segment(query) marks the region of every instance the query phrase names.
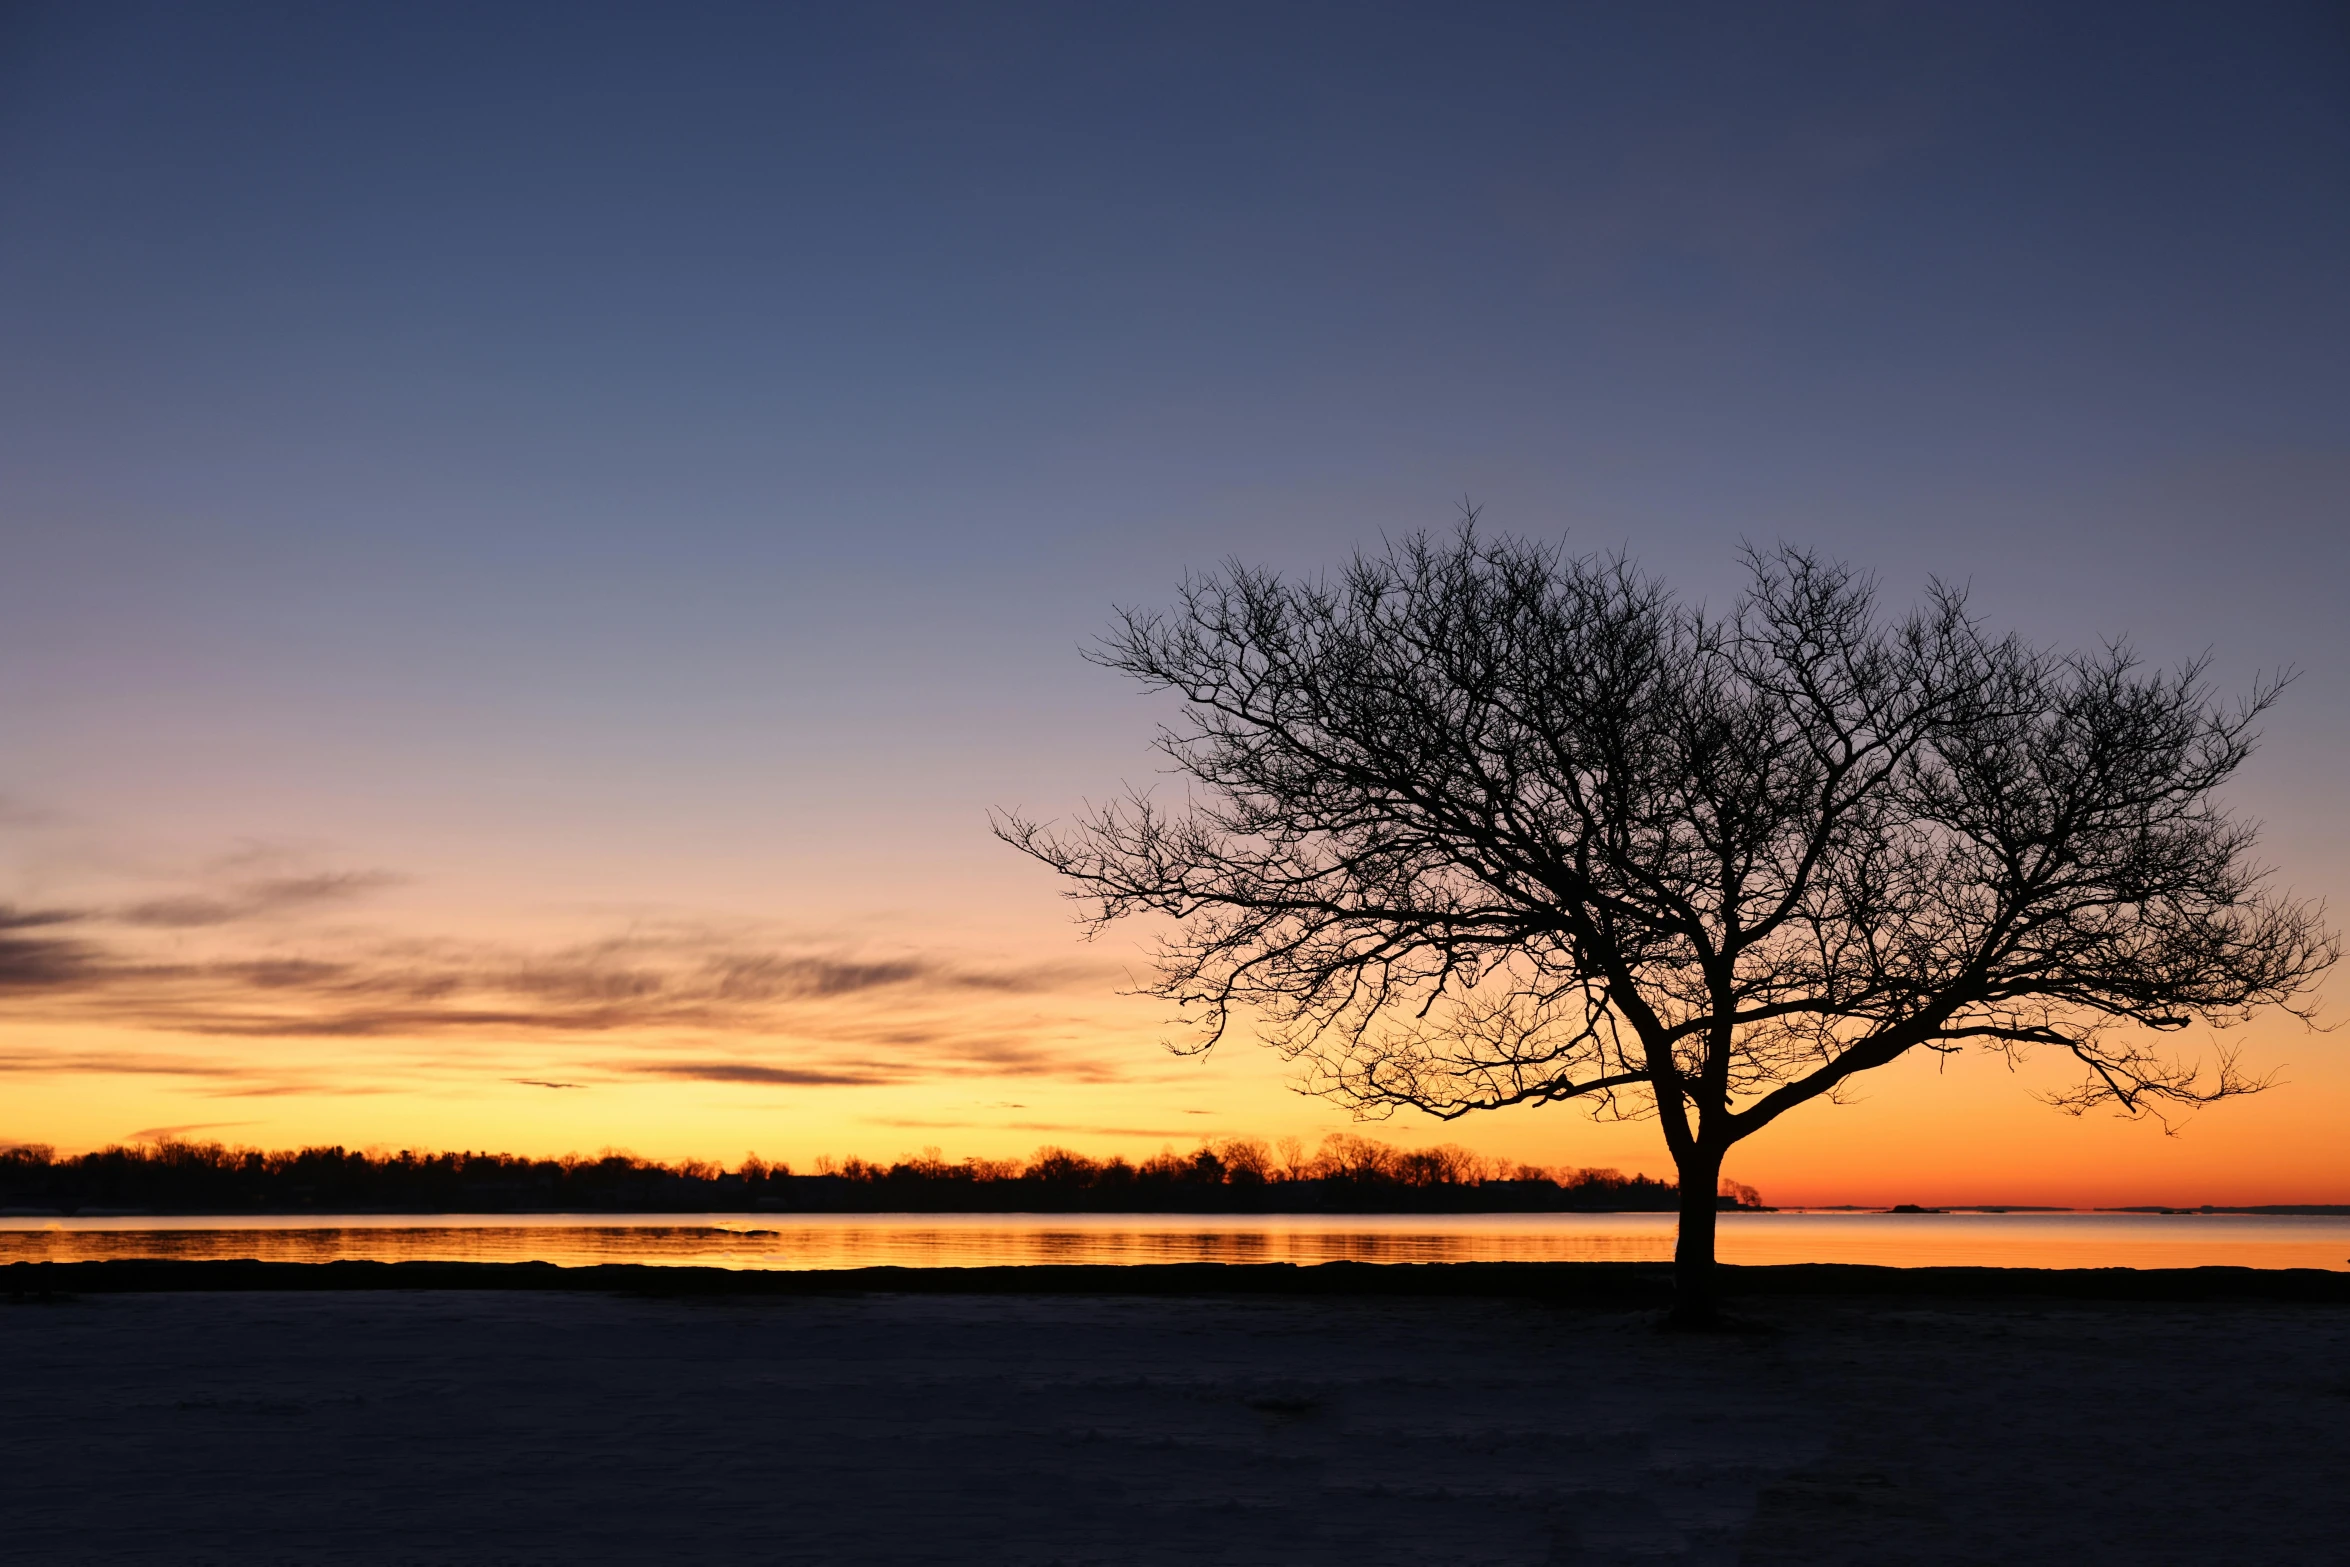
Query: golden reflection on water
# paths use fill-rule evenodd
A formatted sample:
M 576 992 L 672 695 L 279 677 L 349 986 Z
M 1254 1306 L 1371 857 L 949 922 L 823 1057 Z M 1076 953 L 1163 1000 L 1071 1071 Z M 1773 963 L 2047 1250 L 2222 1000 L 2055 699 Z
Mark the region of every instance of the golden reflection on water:
M 687 1215 L 539 1215 L 0 1218 L 0 1262 L 118 1258 L 541 1262 L 572 1266 L 619 1262 L 737 1268 L 832 1269 L 885 1265 L 939 1267 L 1061 1263 L 1266 1262 L 1662 1261 L 1671 1255 L 1674 1220 L 1670 1214 L 1230 1217 L 1103 1215 Z M 2225 1215 L 1780 1213 L 1724 1215 L 1718 1254 L 1731 1263 L 1852 1262 L 1903 1266 L 2182 1267 L 2213 1265 L 2350 1269 L 2350 1217 Z

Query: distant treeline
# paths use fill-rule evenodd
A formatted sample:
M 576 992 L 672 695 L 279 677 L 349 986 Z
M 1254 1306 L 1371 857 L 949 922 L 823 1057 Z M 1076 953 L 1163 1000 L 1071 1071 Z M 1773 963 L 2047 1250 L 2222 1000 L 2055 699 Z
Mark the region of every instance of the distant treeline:
M 1071 1212 L 1498 1212 L 1673 1210 L 1678 1200 L 1674 1184 L 1606 1169 L 1548 1169 L 1503 1163 L 1459 1148 L 1397 1149 L 1366 1138 L 1338 1133 L 1309 1156 L 1293 1139 L 1276 1149 L 1254 1139 L 1229 1139 L 1133 1162 L 1044 1147 L 1027 1161 L 945 1160 L 934 1150 L 887 1165 L 857 1159 L 820 1159 L 810 1174 L 749 1156 L 734 1171 L 697 1159 L 666 1165 L 619 1152 L 537 1160 L 487 1152 L 375 1153 L 332 1147 L 271 1151 L 166 1140 L 61 1158 L 39 1144 L 0 1148 L 0 1209 L 39 1213 L 562 1212 L 759 1211 L 801 1212 L 984 1211 Z M 1760 1205 L 1754 1190 L 1728 1184 L 1724 1207 Z

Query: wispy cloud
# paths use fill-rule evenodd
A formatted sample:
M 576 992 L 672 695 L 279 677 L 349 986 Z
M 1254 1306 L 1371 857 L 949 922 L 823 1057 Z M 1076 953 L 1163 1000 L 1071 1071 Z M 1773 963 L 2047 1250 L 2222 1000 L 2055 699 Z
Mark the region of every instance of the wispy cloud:
M 298 1095 L 372 1095 L 388 1091 L 383 1084 L 330 1068 L 321 1071 L 316 1064 L 232 1061 L 158 1051 L 32 1048 L 0 1051 L 0 1078 L 64 1075 L 125 1076 L 182 1080 L 185 1090 L 206 1098 L 259 1098 Z
M 793 937 L 751 925 L 634 917 L 624 929 L 597 939 L 540 947 L 451 936 L 399 935 L 339 913 L 406 879 L 386 870 L 314 870 L 296 852 L 265 845 L 213 865 L 157 895 L 0 904 L 0 986 L 15 1048 L 0 1054 L 0 1074 L 79 1073 L 177 1077 L 209 1097 L 376 1090 L 385 1081 L 498 1077 L 555 1091 L 634 1079 L 793 1089 L 872 1088 L 946 1076 L 1121 1081 L 1129 1074 L 1080 1045 L 1083 1015 L 1116 981 L 1103 964 L 1029 963 Z M 195 1041 L 251 1041 L 185 1050 L 89 1049 L 87 1033 L 35 1045 L 25 1025 L 99 1026 Z M 320 1053 L 303 1042 L 382 1042 Z
M 821 1069 L 770 1066 L 741 1062 L 680 1062 L 641 1065 L 633 1069 L 640 1075 L 709 1082 L 804 1087 L 850 1087 L 879 1086 L 899 1083 L 916 1074 L 903 1069 L 854 1067 Z
M 107 966 L 102 954 L 89 943 L 51 938 L 29 938 L 0 935 L 0 992 L 37 991 L 53 992 L 101 983 Z
M 0 1050 L 0 1074 L 19 1075 L 60 1072 L 147 1076 L 170 1076 L 211 1079 L 236 1079 L 249 1075 L 244 1066 L 148 1052 L 84 1050 Z
M 736 939 L 671 935 L 619 938 L 534 955 L 480 943 L 351 942 L 335 953 L 156 960 L 126 942 L 80 937 L 0 934 L 0 988 L 18 992 L 18 1014 L 70 1015 L 171 1032 L 212 1036 L 341 1038 L 469 1033 L 593 1034 L 659 1028 L 718 1033 L 771 1033 L 801 1005 L 889 997 L 893 1016 L 852 1023 L 844 1038 L 911 1047 L 937 1042 L 938 1030 L 917 1015 L 963 994 L 1041 994 L 1066 987 L 1072 972 L 1051 966 L 985 966 L 918 955 L 870 959 L 841 954 L 745 950 Z M 44 910 L 0 916 L 1 933 L 86 918 L 80 911 Z M 1016 1040 L 972 1040 L 969 1050 L 1014 1061 L 1028 1048 Z
M 350 902 L 399 883 L 404 879 L 385 871 L 371 870 L 263 878 L 244 882 L 217 892 L 186 893 L 137 902 L 111 911 L 113 918 L 127 925 L 171 929 L 183 929 L 223 925 L 314 909 L 321 905 Z
M 1177 1140 L 1198 1140 L 1203 1134 L 1201 1129 L 1044 1121 L 1011 1121 L 961 1120 L 926 1118 L 889 1118 L 869 1117 L 865 1123 L 895 1130 L 935 1131 L 989 1131 L 1010 1130 L 1062 1135 L 1107 1136 Z
M 192 1132 L 225 1129 L 256 1124 L 251 1121 L 184 1123 L 140 1129 L 129 1134 L 127 1141 L 161 1141 L 178 1138 Z
M 0 904 L 0 930 L 40 928 L 73 922 L 87 917 L 83 911 L 67 909 L 22 909 L 10 904 Z
M 22 1045 L 0 1056 L 0 1075 L 75 1073 L 178 1078 L 209 1098 L 379 1090 L 387 1082 L 492 1074 L 522 1041 L 565 1042 L 565 1056 L 504 1066 L 507 1081 L 552 1090 L 634 1079 L 781 1089 L 872 1088 L 933 1079 L 1027 1077 L 1091 1083 L 1126 1081 L 1136 1063 L 1109 1061 L 1075 1043 L 1080 1030 L 1070 1003 L 1102 994 L 1107 976 L 1094 968 L 996 963 L 947 954 L 796 949 L 733 929 L 667 925 L 540 951 L 487 942 L 393 937 L 343 927 L 303 932 L 198 921 L 199 909 L 122 906 L 0 908 L 0 989 L 14 1023 L 88 1024 L 200 1040 L 253 1042 L 253 1052 L 220 1047 L 182 1052 Z M 247 910 L 334 899 L 382 877 L 284 880 L 242 895 Z M 382 1041 L 366 1055 L 315 1056 L 301 1042 Z
M 51 990 L 92 982 L 105 966 L 104 954 L 89 941 L 51 936 L 25 936 L 11 933 L 48 929 L 76 922 L 83 917 L 81 911 L 58 908 L 25 909 L 11 904 L 0 904 L 0 993 L 31 990 Z

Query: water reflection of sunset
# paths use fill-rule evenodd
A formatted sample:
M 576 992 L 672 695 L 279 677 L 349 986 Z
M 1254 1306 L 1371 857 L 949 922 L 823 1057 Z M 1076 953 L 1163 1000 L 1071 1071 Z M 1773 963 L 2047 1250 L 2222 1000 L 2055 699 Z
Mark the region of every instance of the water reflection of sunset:
M 1672 1255 L 1673 1215 L 1659 1213 L 1296 1219 L 1117 1215 L 764 1215 L 712 1222 L 708 1215 L 543 1215 L 486 1217 L 336 1216 L 251 1218 L 0 1219 L 0 1263 L 116 1258 L 536 1262 L 572 1267 L 614 1263 L 741 1268 L 975 1267 L 1032 1264 L 1274 1263 L 1661 1262 Z M 1724 1215 L 1720 1241 L 1722 1261 L 1750 1265 L 1828 1262 L 1897 1266 L 2350 1268 L 2350 1216 L 1778 1213 Z

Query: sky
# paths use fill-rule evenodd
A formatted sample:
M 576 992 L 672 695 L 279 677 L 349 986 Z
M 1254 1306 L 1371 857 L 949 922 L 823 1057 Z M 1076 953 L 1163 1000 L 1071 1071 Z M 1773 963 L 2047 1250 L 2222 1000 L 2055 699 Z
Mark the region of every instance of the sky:
M 77 1149 L 143 1136 L 707 1157 L 1118 1152 L 1349 1128 L 1247 1041 L 1177 1059 L 1160 1005 L 1127 993 L 1147 958 L 1141 932 L 1083 940 L 1049 875 L 989 836 L 991 806 L 1053 816 L 1153 776 L 1158 705 L 1079 657 L 1110 616 L 1227 559 L 1309 573 L 1478 504 L 1488 529 L 1632 554 L 1695 600 L 1725 601 L 1741 543 L 1797 542 L 1874 570 L 1894 606 L 1940 575 L 1996 624 L 2061 647 L 2126 636 L 2157 663 L 2208 654 L 2223 690 L 2301 670 L 2231 794 L 2284 886 L 2350 904 L 2339 800 L 2350 740 L 2350 26 L 2339 6 L 443 6 L 12 5 L 0 30 L 0 1138 Z M 1742 1145 L 1727 1171 L 1776 1201 L 2315 1202 L 2350 1200 L 2350 1037 L 2271 1018 L 2238 1036 L 2278 1087 L 2163 1127 L 2055 1114 L 2032 1095 L 2071 1080 L 2055 1065 L 1904 1062 Z M 1656 1131 L 1555 1108 L 1369 1129 L 1536 1163 L 1669 1172 Z

